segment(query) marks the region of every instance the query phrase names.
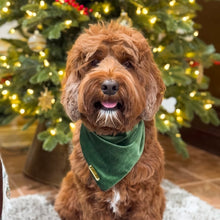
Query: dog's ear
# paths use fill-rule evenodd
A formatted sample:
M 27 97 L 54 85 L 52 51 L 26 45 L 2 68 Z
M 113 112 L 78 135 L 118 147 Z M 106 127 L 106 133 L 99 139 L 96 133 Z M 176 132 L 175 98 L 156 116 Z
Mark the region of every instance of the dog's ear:
M 70 51 L 69 51 L 67 59 L 66 68 L 66 73 L 62 82 L 62 91 L 61 102 L 67 114 L 73 122 L 75 122 L 80 119 L 80 114 L 78 110 L 78 93 L 80 82 L 80 78 L 81 78 L 79 70 L 82 62 L 82 59 L 80 51 L 77 47 L 76 49 L 74 45 Z
M 144 110 L 141 116 L 143 120 L 148 121 L 153 120 L 154 116 L 158 110 L 162 101 L 165 90 L 165 86 L 162 80 L 160 72 L 153 58 L 153 55 L 146 41 L 146 47 L 143 55 L 141 65 L 147 73 L 146 92 L 146 105 Z

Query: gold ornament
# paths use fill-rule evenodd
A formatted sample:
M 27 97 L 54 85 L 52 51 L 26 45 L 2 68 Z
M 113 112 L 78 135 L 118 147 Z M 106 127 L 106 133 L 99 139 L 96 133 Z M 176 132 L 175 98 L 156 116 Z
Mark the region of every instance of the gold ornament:
M 52 91 L 48 91 L 48 87 L 47 89 L 46 87 L 44 92 L 41 92 L 41 96 L 37 99 L 39 100 L 38 106 L 40 106 L 43 111 L 47 111 L 47 110 L 52 108 L 52 104 L 53 104 L 55 99 L 54 98 L 54 97 L 51 92 Z
M 123 26 L 126 26 L 131 27 L 132 25 L 132 19 L 128 16 L 127 12 L 123 11 L 122 11 L 119 18 L 118 17 L 117 22 Z
M 28 45 L 31 50 L 35 52 L 39 52 L 43 50 L 46 46 L 46 39 L 40 34 L 38 30 L 35 30 L 34 34 L 29 37 L 28 41 Z

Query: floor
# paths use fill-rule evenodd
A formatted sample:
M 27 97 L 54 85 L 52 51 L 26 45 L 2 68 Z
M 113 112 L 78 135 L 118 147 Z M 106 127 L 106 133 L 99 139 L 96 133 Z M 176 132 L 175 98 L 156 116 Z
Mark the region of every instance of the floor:
M 165 178 L 185 189 L 215 207 L 220 209 L 220 159 L 219 157 L 199 149 L 192 146 L 188 146 L 188 150 L 190 155 L 190 159 L 185 159 L 176 153 L 168 136 L 159 135 L 159 140 L 164 148 L 166 160 L 165 171 Z M 52 202 L 59 188 L 43 184 L 31 179 L 23 174 L 23 169 L 25 164 L 28 148 L 30 146 L 36 127 L 32 126 L 29 130 L 22 132 L 19 130 L 21 126 L 17 120 L 15 123 L 9 126 L 0 127 L 0 151 L 7 171 L 9 176 L 9 182 L 11 190 L 11 198 L 24 195 L 37 193 L 46 195 L 48 199 Z

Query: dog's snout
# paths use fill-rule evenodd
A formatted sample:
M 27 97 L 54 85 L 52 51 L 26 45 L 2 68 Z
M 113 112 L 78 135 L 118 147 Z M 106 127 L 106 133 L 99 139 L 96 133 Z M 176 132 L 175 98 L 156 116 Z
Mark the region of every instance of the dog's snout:
M 113 80 L 106 80 L 102 83 L 101 88 L 102 92 L 107 95 L 113 95 L 118 91 L 119 87 L 119 85 L 117 81 Z

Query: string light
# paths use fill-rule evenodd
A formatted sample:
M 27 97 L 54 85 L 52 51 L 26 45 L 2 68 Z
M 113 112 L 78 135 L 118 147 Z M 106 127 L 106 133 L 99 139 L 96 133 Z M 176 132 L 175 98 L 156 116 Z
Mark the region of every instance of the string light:
M 4 88 L 3 87 L 2 83 L 1 85 L 0 83 L 0 89 Z
M 181 19 L 184 21 L 187 21 L 189 18 L 189 16 L 185 16 Z
M 26 12 L 28 16 L 32 17 L 36 16 L 36 13 L 29 10 L 26 11 Z
M 7 7 L 3 7 L 2 10 L 3 12 L 7 13 L 8 12 L 8 8 Z
M 15 94 L 14 93 L 11 97 L 12 100 L 16 100 L 17 99 L 17 95 Z
M 136 11 L 136 14 L 139 15 L 141 14 L 141 8 L 139 6 Z
M 6 7 L 7 5 L 9 7 L 11 4 L 8 0 L 6 3 Z
M 8 80 L 6 80 L 5 83 L 6 86 L 10 86 L 11 84 L 12 83 Z
M 53 104 L 57 101 L 53 98 L 52 100 L 51 100 L 52 105 Z
M 164 123 L 165 125 L 169 125 L 169 120 L 165 120 Z
M 42 0 L 40 2 L 40 7 L 43 8 L 46 6 L 45 2 Z
M 63 76 L 64 72 L 61 70 L 59 70 L 58 73 L 60 76 Z
M 177 115 L 181 114 L 181 110 L 180 109 L 176 109 L 175 111 Z
M 157 17 L 155 16 L 153 17 L 149 20 L 151 24 L 152 24 L 156 23 L 157 19 Z
M 3 62 L 4 61 L 8 58 L 5 56 L 1 56 L 0 58 Z
M 153 51 L 154 53 L 158 52 L 162 52 L 164 48 L 161 44 L 158 48 L 153 48 Z
M 166 115 L 165 114 L 161 114 L 159 117 L 161 118 L 159 119 L 163 119 L 161 120 L 165 119 Z
M 8 90 L 3 90 L 2 92 L 2 96 L 3 94 L 4 96 L 8 94 Z
M 31 95 L 34 94 L 34 90 L 30 89 L 27 89 L 27 93 Z
M 173 0 L 169 2 L 169 4 L 172 8 L 175 4 L 177 2 L 174 0 Z
M 195 76 L 196 74 L 198 77 L 199 73 L 199 70 L 195 70 L 194 74 L 195 72 Z
M 76 127 L 74 123 L 72 121 L 69 125 L 72 130 L 74 130 Z
M 180 116 L 178 116 L 177 119 L 178 122 L 182 122 L 183 120 L 184 119 Z
M 208 110 L 212 108 L 212 104 L 205 104 L 204 107 L 205 110 Z
M 51 129 L 50 132 L 51 135 L 54 136 L 56 135 L 56 129 Z
M 54 74 L 51 72 L 49 72 L 48 75 L 51 76 Z
M 14 63 L 14 66 L 19 67 L 21 67 L 21 63 L 17 61 L 17 62 Z
M 104 11 L 106 14 L 109 13 L 109 6 L 107 5 L 104 9 Z
M 38 109 L 34 112 L 37 114 L 39 114 L 39 109 Z
M 13 107 L 11 108 L 15 108 L 18 107 L 18 104 L 13 103 L 11 106 Z
M 24 114 L 25 112 L 25 108 L 24 110 L 23 108 L 19 110 L 20 114 Z
M 62 123 L 62 118 L 61 117 L 57 119 L 56 122 L 60 123 L 61 121 Z
M 194 97 L 196 93 L 196 91 L 192 91 L 189 95 L 190 97 Z
M 13 28 L 12 27 L 9 31 L 10 34 L 14 34 L 15 33 L 15 29 Z
M 169 70 L 170 66 L 170 64 L 166 64 L 164 67 L 165 70 Z
M 189 3 L 193 4 L 194 2 L 195 4 L 195 0 L 189 0 Z
M 45 52 L 41 51 L 39 53 L 41 57 L 45 57 L 46 56 Z
M 147 8 L 143 8 L 142 11 L 142 13 L 145 15 L 149 13 L 147 12 L 149 12 Z
M 101 18 L 101 14 L 99 12 L 95 12 L 94 15 L 96 18 L 100 19 Z
M 46 58 L 44 61 L 44 66 L 47 67 L 51 64 L 49 62 Z
M 193 35 L 196 37 L 200 34 L 199 33 L 198 31 L 195 31 Z
M 179 134 L 178 132 L 176 135 L 177 138 L 180 138 L 181 136 L 180 132 Z
M 72 20 L 67 20 L 63 23 L 65 23 L 65 25 L 69 27 L 72 23 Z

